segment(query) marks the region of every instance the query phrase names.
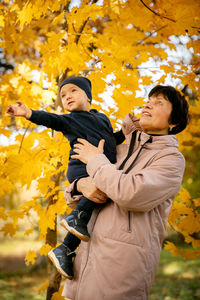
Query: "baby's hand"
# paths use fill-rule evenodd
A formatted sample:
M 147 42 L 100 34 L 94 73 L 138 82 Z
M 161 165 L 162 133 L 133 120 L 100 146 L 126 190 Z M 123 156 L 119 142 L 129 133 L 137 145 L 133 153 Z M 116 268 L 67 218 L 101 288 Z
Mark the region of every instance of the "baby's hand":
M 21 101 L 17 101 L 17 104 L 13 105 L 9 105 L 7 110 L 6 112 L 11 115 L 24 117 L 28 119 L 31 117 L 32 111 L 25 106 Z

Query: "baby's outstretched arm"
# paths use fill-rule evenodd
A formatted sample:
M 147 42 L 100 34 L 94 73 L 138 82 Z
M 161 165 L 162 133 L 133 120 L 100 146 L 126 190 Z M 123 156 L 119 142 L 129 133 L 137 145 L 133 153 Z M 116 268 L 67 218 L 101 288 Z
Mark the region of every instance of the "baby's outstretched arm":
M 73 135 L 76 130 L 79 134 L 80 130 L 79 125 L 77 127 L 77 122 L 72 118 L 70 114 L 60 115 L 54 113 L 50 113 L 45 111 L 39 110 L 32 110 L 26 107 L 21 101 L 17 101 L 17 104 L 11 105 L 8 106 L 7 113 L 11 115 L 24 117 L 33 123 L 38 125 L 42 125 L 52 129 L 58 131 L 65 133 L 73 133 Z
M 32 113 L 31 109 L 27 108 L 21 101 L 17 101 L 17 104 L 12 105 L 14 104 L 8 106 L 8 108 L 6 112 L 11 115 L 24 117 L 28 119 L 31 117 Z

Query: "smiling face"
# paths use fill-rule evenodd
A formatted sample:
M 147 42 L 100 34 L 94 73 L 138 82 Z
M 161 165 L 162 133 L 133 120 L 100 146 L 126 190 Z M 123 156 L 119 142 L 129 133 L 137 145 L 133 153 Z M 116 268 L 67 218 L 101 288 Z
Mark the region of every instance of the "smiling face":
M 172 106 L 171 102 L 166 99 L 162 94 L 158 94 L 160 95 L 152 95 L 149 99 L 145 104 L 141 112 L 140 125 L 145 133 L 152 134 L 168 134 L 170 128 L 177 126 L 169 124 L 169 121 L 172 110 Z
M 70 112 L 75 111 L 90 111 L 90 100 L 87 96 L 84 90 L 73 84 L 70 83 L 63 86 L 62 87 L 60 91 L 60 96 L 62 103 L 64 109 Z

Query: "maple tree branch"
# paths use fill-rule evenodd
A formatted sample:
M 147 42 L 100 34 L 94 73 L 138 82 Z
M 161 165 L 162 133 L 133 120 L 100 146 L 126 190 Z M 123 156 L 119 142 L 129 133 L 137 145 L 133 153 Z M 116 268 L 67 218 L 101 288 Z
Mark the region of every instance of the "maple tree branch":
M 80 27 L 77 35 L 74 42 L 77 44 L 78 44 L 81 34 L 83 31 L 89 19 L 89 16 L 83 23 Z M 76 32 L 74 25 L 75 24 L 72 24 L 75 31 Z
M 25 131 L 22 138 L 18 152 L 18 154 L 20 154 L 22 146 L 25 136 L 27 132 L 30 127 L 30 123 L 25 130 Z
M 144 41 L 151 37 L 153 34 L 161 30 L 166 27 L 168 26 L 166 25 L 163 26 L 154 31 L 150 32 L 150 34 L 148 36 L 141 40 L 136 43 L 135 42 L 135 46 L 139 45 L 140 44 Z
M 175 20 L 170 18 L 166 16 L 161 15 L 153 10 L 148 6 L 145 4 L 143 0 L 140 0 L 141 3 L 149 10 L 156 15 L 162 18 L 168 19 L 169 20 L 173 22 L 177 22 Z
M 84 51 L 88 56 L 90 59 L 94 59 L 93 58 L 87 51 L 84 46 L 82 42 L 80 41 L 81 44 Z
M 192 26 L 190 27 L 193 28 L 200 29 L 200 27 Z

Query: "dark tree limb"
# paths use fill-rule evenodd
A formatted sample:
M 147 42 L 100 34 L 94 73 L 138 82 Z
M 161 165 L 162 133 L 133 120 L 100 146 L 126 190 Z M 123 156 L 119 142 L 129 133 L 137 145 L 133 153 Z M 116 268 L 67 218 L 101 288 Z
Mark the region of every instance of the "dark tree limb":
M 74 42 L 77 44 L 78 44 L 81 34 L 83 31 L 89 19 L 89 16 L 83 23 L 80 27 L 75 38 Z M 75 31 L 76 32 L 74 25 L 75 24 L 72 24 Z
M 30 123 L 25 130 L 25 131 L 22 138 L 18 152 L 18 154 L 20 154 L 22 147 L 23 142 L 26 134 L 29 128 L 30 128 Z
M 51 300 L 54 293 L 58 291 L 60 287 L 60 283 L 62 278 L 55 267 L 54 266 L 52 262 L 48 259 L 47 264 L 47 271 L 48 275 L 49 285 L 46 292 L 46 300 Z M 57 216 L 56 216 L 54 221 L 55 225 L 55 228 L 53 229 L 48 228 L 47 230 L 46 239 L 45 243 L 50 245 L 52 248 L 56 247 L 57 243 Z M 47 211 L 51 205 L 55 204 L 57 200 L 54 198 L 57 193 L 57 191 L 55 194 L 50 196 L 47 201 L 47 209 L 46 207 Z M 54 181 L 56 187 L 57 186 L 59 185 L 61 173 L 52 176 L 51 180 Z M 59 168 L 60 164 L 58 164 L 57 168 Z M 49 192 L 51 191 L 50 189 Z
M 143 0 L 140 0 L 141 3 L 149 10 L 156 15 L 162 18 L 164 18 L 173 22 L 177 22 L 175 20 L 170 18 L 166 16 L 161 15 L 153 10 L 148 6 L 145 4 Z

